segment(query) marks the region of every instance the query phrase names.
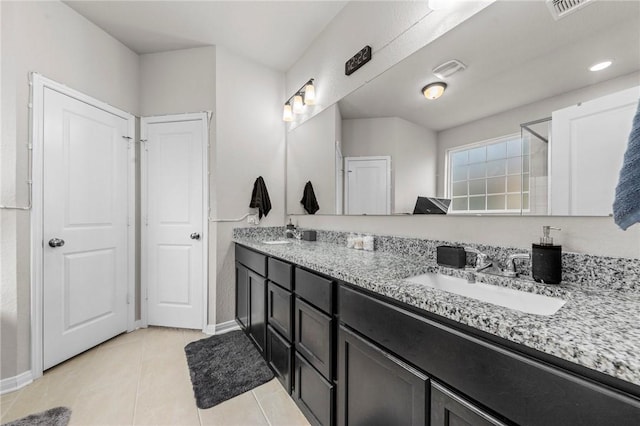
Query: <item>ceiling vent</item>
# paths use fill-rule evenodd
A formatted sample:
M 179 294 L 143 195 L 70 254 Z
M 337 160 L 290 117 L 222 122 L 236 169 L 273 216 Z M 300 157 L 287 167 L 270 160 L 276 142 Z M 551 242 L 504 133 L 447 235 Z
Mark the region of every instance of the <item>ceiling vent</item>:
M 440 79 L 444 79 L 451 76 L 457 72 L 462 71 L 466 69 L 466 65 L 459 61 L 454 59 L 446 62 L 436 67 L 432 70 L 433 74 L 437 76 Z
M 593 0 L 545 0 L 550 12 L 555 20 L 558 20 L 570 14 L 591 3 Z

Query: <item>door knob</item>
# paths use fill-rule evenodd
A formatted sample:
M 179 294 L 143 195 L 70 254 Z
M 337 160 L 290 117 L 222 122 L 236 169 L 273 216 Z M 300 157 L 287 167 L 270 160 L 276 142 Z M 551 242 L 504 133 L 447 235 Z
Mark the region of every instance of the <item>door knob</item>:
M 48 243 L 51 248 L 52 246 L 52 248 L 64 246 L 65 242 L 64 240 L 57 238 L 52 238 Z
M 190 233 L 190 238 L 194 240 L 199 240 L 200 238 L 200 234 L 198 233 L 192 233 L 191 235 Z

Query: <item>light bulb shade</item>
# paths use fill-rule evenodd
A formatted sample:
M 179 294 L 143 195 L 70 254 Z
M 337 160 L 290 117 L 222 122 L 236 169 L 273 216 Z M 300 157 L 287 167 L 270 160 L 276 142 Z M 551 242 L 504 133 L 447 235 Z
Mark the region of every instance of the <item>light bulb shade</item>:
M 283 115 L 283 121 L 287 122 L 291 122 L 293 119 L 293 114 L 291 105 L 288 103 L 287 102 L 284 106 Z
M 441 97 L 447 87 L 447 84 L 443 82 L 437 82 L 426 85 L 422 90 L 423 95 L 428 99 L 433 100 L 437 99 Z
M 453 0 L 429 0 L 428 3 L 428 7 L 432 10 L 441 10 L 446 9 L 452 6 Z
M 299 114 L 303 112 L 303 100 L 301 95 L 297 94 L 296 94 L 293 99 L 293 113 L 295 114 Z
M 312 82 L 310 82 L 305 86 L 304 93 L 304 104 L 307 105 L 315 105 L 315 88 Z

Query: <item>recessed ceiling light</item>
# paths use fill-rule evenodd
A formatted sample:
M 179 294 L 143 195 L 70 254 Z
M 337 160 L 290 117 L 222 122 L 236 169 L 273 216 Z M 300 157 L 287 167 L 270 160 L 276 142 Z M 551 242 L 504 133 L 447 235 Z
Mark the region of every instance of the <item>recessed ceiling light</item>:
M 609 67 L 612 63 L 612 61 L 608 60 L 609 61 L 604 61 L 593 65 L 588 69 L 593 72 L 594 72 L 603 70 Z

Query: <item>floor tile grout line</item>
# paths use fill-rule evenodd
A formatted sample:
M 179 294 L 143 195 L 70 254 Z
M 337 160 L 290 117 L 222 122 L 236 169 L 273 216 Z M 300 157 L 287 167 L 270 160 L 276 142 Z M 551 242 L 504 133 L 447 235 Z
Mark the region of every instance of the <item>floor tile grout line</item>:
M 266 413 L 259 400 L 254 390 L 252 388 L 251 392 L 258 405 L 258 406 L 269 426 L 272 426 L 272 424 Z
M 136 389 L 134 405 L 132 417 L 131 421 L 131 425 L 135 424 L 136 415 L 138 407 L 138 401 L 139 397 L 140 385 L 142 374 L 142 361 L 145 350 L 144 345 L 144 339 L 140 344 L 142 345 L 142 349 L 140 352 L 138 363 L 138 379 L 136 385 Z

